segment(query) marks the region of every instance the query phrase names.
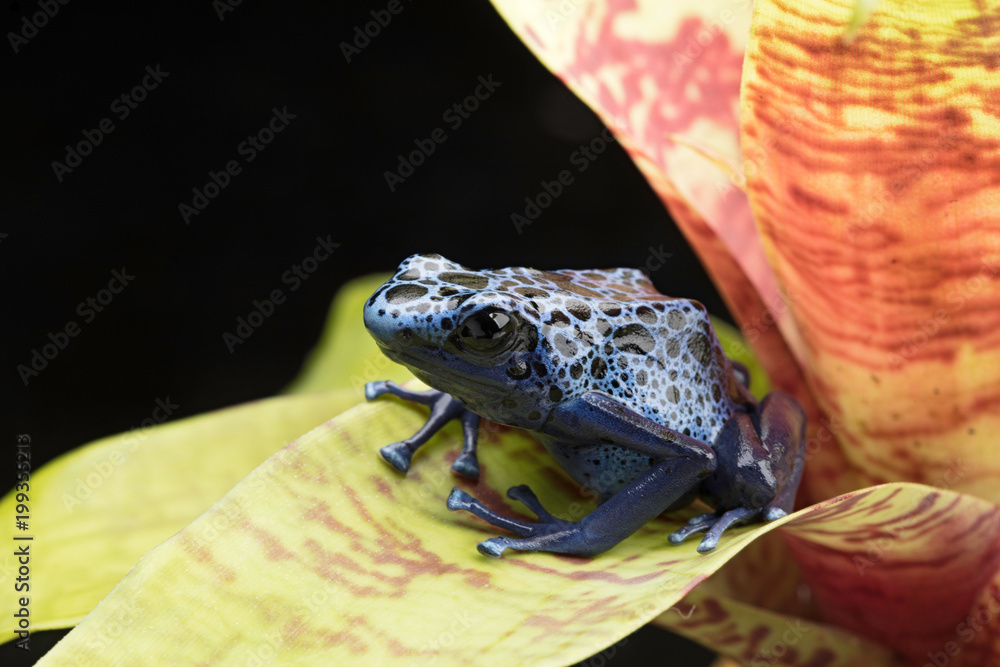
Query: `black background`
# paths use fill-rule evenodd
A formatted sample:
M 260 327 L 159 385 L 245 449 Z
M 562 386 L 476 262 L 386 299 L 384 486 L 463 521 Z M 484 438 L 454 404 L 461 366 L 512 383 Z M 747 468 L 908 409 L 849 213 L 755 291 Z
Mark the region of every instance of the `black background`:
M 172 420 L 277 393 L 293 378 L 318 336 L 335 289 L 353 276 L 390 269 L 414 252 L 436 252 L 475 268 L 521 265 L 549 269 L 646 265 L 654 248 L 673 255 L 650 275 L 662 292 L 702 300 L 714 314 L 727 315 L 721 301 L 659 201 L 619 146 L 611 146 L 580 173 L 569 156 L 602 132 L 598 119 L 534 58 L 486 1 L 455 3 L 408 2 L 348 63 L 341 47 L 387 3 L 297 3 L 276 8 L 248 0 L 219 16 L 220 3 L 199 3 L 188 8 L 102 3 L 98 9 L 78 0 L 65 5 L 15 53 L 8 36 L 40 9 L 35 2 L 10 2 L 2 14 L 2 206 L 0 252 L 5 308 L 2 331 L 3 470 L 13 469 L 15 434 L 31 434 L 34 467 L 88 441 L 135 427 L 166 397 L 179 406 Z M 708 653 L 649 627 L 617 648 L 611 664 L 671 656 L 671 664 L 704 664 Z M 288 299 L 232 354 L 221 337 L 277 287 Z M 510 216 L 567 168 L 575 181 L 520 234 Z M 177 208 L 235 158 L 243 170 L 187 224 Z M 384 174 L 439 127 L 448 138 L 392 192 Z M 26 386 L 17 369 L 72 320 L 82 329 Z M 327 236 L 341 247 L 293 292 L 281 277 Z M 115 128 L 60 181 L 51 166 L 109 117 Z M 236 147 L 268 124 L 276 107 L 296 116 L 249 164 Z M 136 278 L 88 323 L 76 309 L 107 286 L 113 271 L 123 269 Z M 476 90 L 479 76 L 501 83 L 456 129 L 442 115 Z M 114 100 L 141 83 L 148 67 L 170 73 L 122 120 Z M 28 663 L 37 659 L 62 633 L 38 633 Z M 25 660 L 9 643 L 0 650 L 4 665 Z

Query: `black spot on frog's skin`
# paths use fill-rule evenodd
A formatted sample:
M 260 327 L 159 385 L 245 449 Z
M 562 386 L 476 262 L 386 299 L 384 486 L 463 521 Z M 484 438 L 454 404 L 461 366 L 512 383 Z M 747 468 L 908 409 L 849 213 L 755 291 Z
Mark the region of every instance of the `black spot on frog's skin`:
M 593 378 L 598 379 L 602 379 L 605 377 L 607 370 L 607 366 L 603 358 L 599 357 L 595 357 L 591 365 L 591 369 L 590 373 Z
M 620 315 L 622 311 L 620 306 L 616 304 L 608 302 L 602 302 L 598 305 L 602 312 L 609 316 L 614 317 Z
M 636 313 L 641 321 L 647 324 L 655 324 L 658 318 L 654 310 L 647 306 L 641 306 L 636 309 Z
M 441 319 L 440 325 L 443 330 L 450 330 L 453 326 L 453 321 L 449 318 L 446 317 Z
M 517 401 L 511 398 L 504 398 L 502 402 L 503 407 L 509 410 L 514 410 L 517 406 Z
M 719 401 L 721 397 L 721 390 L 720 385 L 717 383 L 713 385 L 712 392 L 713 400 Z
M 446 287 L 442 287 L 438 290 L 438 294 L 442 296 L 450 296 L 458 293 L 459 291 L 456 287 L 447 286 Z
M 686 316 L 679 310 L 671 310 L 667 315 L 667 322 L 670 328 L 678 330 L 684 327 L 686 323 Z
M 469 273 L 451 272 L 446 272 L 438 275 L 437 279 L 450 283 L 477 290 L 485 289 L 489 284 L 489 280 L 486 276 Z
M 570 374 L 573 379 L 578 379 L 582 376 L 583 370 L 583 366 L 579 363 L 574 363 L 570 368 Z
M 408 270 L 395 276 L 395 279 L 407 281 L 418 280 L 421 276 L 419 271 L 412 268 Z
M 544 377 L 548 375 L 548 370 L 544 364 L 536 362 L 533 365 L 536 374 L 540 377 Z
M 675 339 L 668 339 L 666 346 L 666 351 L 669 358 L 676 358 L 680 353 L 680 346 L 679 342 Z
M 549 393 L 549 398 L 551 402 L 556 403 L 560 402 L 562 400 L 563 394 L 562 390 L 555 386 L 551 386 Z
M 467 300 L 474 295 L 471 293 L 466 293 L 450 298 L 446 306 L 448 309 L 452 310 L 456 309 L 460 306 Z
M 678 403 L 680 399 L 680 395 L 679 391 L 677 387 L 672 385 L 666 389 L 666 395 L 667 399 L 674 403 Z
M 606 356 L 610 356 L 614 354 L 614 349 L 611 342 L 605 342 L 603 350 Z
M 570 319 L 566 314 L 559 310 L 556 310 L 551 313 L 549 323 L 555 326 L 562 327 L 570 326 Z
M 630 324 L 619 328 L 615 331 L 613 339 L 616 347 L 624 352 L 631 354 L 642 355 L 648 354 L 655 346 L 655 340 L 651 333 L 643 326 L 639 324 Z
M 536 288 L 526 287 L 521 287 L 514 290 L 517 293 L 530 299 L 547 297 L 549 296 L 548 292 Z
M 400 305 L 422 297 L 427 294 L 427 288 L 419 285 L 405 284 L 407 285 L 398 285 L 389 289 L 386 295 L 387 302 L 394 305 Z
M 506 370 L 506 374 L 511 378 L 517 380 L 523 380 L 531 376 L 531 370 L 528 364 L 524 362 L 520 362 L 510 367 Z
M 697 362 L 703 366 L 707 366 L 712 358 L 712 350 L 711 345 L 707 337 L 698 331 L 687 338 L 687 346 L 692 356 Z
M 369 307 L 373 305 L 378 297 L 387 289 L 390 283 L 386 283 L 375 292 L 370 298 L 368 302 Z
M 564 356 L 568 358 L 572 358 L 577 354 L 578 348 L 575 342 L 567 339 L 562 333 L 558 333 L 554 338 L 554 344 L 557 350 Z
M 528 419 L 531 421 L 535 421 L 541 418 L 541 412 L 537 411 L 531 411 L 528 415 Z
M 612 332 L 612 327 L 606 320 L 600 319 L 597 322 L 597 330 L 599 334 L 606 337 Z
M 641 386 L 646 384 L 648 380 L 648 376 L 645 370 L 642 370 L 637 373 L 636 378 L 636 383 Z
M 567 302 L 565 306 L 569 313 L 581 321 L 586 321 L 590 319 L 591 315 L 591 310 L 586 304 L 579 300 L 570 298 Z

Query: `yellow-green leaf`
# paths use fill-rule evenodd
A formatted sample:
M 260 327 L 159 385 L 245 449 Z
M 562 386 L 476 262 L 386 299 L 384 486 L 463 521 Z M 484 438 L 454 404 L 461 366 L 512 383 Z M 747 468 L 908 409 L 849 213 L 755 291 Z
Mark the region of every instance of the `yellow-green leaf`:
M 453 476 L 447 467 L 461 446 L 456 424 L 418 453 L 408 477 L 398 476 L 376 458 L 377 446 L 409 436 L 422 422 L 426 412 L 389 399 L 353 408 L 294 442 L 263 464 L 194 523 L 148 554 L 105 600 L 39 664 L 243 664 L 255 661 L 326 665 L 359 662 L 374 664 L 568 664 L 612 643 L 670 607 L 757 536 L 784 524 L 808 576 L 854 567 L 858 540 L 890 529 L 894 539 L 861 578 L 836 577 L 837 597 L 816 589 L 825 611 L 839 617 L 838 599 L 853 604 L 870 584 L 906 595 L 929 595 L 898 584 L 909 582 L 914 565 L 929 569 L 949 591 L 948 613 L 971 603 L 989 577 L 1000 550 L 1000 527 L 995 506 L 978 499 L 915 485 L 889 485 L 850 494 L 767 525 L 733 529 L 712 554 L 698 555 L 695 541 L 674 547 L 664 537 L 692 512 L 654 521 L 614 549 L 592 560 L 525 552 L 491 561 L 477 553 L 475 543 L 497 532 L 474 517 L 447 511 L 444 499 L 456 484 L 505 514 L 525 516 L 500 491 L 527 482 L 558 516 L 580 517 L 592 508 L 539 444 L 519 430 L 491 429 L 481 440 L 482 481 L 474 484 Z M 946 615 L 924 619 L 910 630 L 934 639 L 953 621 Z M 975 524 L 979 538 L 973 545 L 949 538 Z M 867 612 L 868 634 L 883 633 L 887 621 Z M 949 561 L 959 567 L 972 558 L 985 565 L 981 574 L 971 577 Z M 113 628 L 115 641 L 99 641 Z M 909 570 L 896 566 L 900 558 L 911 563 Z
M 189 524 L 251 471 L 295 437 L 357 402 L 352 392 L 343 390 L 298 397 L 283 397 L 254 402 L 96 441 L 50 462 L 30 477 L 30 530 L 17 533 L 34 537 L 30 544 L 30 609 L 32 630 L 69 627 L 81 621 L 146 552 Z M 1 642 L 14 638 L 17 595 L 0 596 Z M 12 547 L 1 557 L 0 586 L 12 591 L 18 567 Z M 0 503 L 0 515 L 13 518 L 16 498 L 12 491 Z M 0 523 L 0 541 L 12 546 L 13 520 Z

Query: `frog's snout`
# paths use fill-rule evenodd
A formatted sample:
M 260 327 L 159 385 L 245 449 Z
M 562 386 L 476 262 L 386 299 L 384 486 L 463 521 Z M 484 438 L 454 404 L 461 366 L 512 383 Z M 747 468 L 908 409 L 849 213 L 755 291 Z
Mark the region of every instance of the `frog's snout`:
M 385 311 L 380 309 L 379 304 L 370 302 L 364 307 L 363 318 L 364 324 L 369 333 L 381 347 L 394 348 L 398 345 L 397 338 L 399 334 L 398 327 L 391 317 L 386 316 Z
M 384 352 L 391 355 L 417 343 L 419 337 L 398 318 L 392 316 L 385 311 L 385 304 L 376 298 L 366 305 L 363 312 L 363 318 L 364 324 L 369 333 Z

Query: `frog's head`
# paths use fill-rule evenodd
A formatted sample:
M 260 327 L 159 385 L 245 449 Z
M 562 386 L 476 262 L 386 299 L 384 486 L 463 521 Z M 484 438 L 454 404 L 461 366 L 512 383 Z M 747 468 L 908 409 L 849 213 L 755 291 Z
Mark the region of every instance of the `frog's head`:
M 504 272 L 477 272 L 437 255 L 414 255 L 405 260 L 391 279 L 372 295 L 364 308 L 364 324 L 387 357 L 407 367 L 426 384 L 450 394 L 471 410 L 494 421 L 528 428 L 537 427 L 544 421 L 551 406 L 535 375 L 538 367 L 540 314 L 528 297 L 500 288 Z

